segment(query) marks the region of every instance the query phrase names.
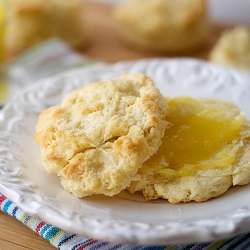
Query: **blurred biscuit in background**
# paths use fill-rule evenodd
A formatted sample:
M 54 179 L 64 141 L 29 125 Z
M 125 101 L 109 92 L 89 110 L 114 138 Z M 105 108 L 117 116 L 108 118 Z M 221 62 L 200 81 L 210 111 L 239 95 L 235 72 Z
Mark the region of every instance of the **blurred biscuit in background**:
M 206 43 L 209 31 L 209 24 L 207 14 L 207 9 L 206 2 L 203 0 L 150 0 L 127 0 L 127 1 L 119 5 L 115 9 L 114 16 L 117 23 L 117 30 L 123 40 L 129 45 L 141 50 L 157 52 L 180 53 L 192 51 L 196 50 Z
M 244 26 L 235 26 L 234 28 L 224 31 L 215 45 L 212 49 L 209 56 L 209 60 L 215 63 L 221 64 L 233 67 L 244 70 L 250 70 L 250 29 Z
M 8 18 L 5 36 L 5 53 L 7 57 L 11 57 L 20 53 L 34 45 L 39 43 L 46 39 L 57 37 L 57 38 L 61 39 L 72 47 L 76 48 L 81 47 L 86 44 L 86 30 L 83 12 L 84 4 L 82 0 L 51 0 L 47 1 L 41 0 L 9 0 L 8 13 Z

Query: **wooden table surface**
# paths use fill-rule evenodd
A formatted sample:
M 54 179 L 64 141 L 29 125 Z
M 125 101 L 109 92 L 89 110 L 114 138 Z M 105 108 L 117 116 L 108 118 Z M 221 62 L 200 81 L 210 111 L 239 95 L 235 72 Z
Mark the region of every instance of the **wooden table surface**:
M 90 32 L 90 42 L 87 48 L 80 49 L 79 51 L 92 58 L 112 63 L 125 60 L 131 60 L 154 57 L 159 57 L 159 55 L 140 52 L 125 46 L 116 34 L 115 29 L 114 22 L 112 18 L 112 5 L 108 5 L 97 3 L 87 3 L 85 13 Z M 0 211 L 0 250 L 20 250 L 24 249 L 45 250 L 56 249 L 41 237 L 25 226 L 20 222 L 8 215 Z M 206 59 L 211 48 L 223 30 L 223 26 L 212 26 L 210 38 L 206 46 L 198 52 L 187 56 L 197 58 Z M 169 55 L 160 55 L 164 57 Z

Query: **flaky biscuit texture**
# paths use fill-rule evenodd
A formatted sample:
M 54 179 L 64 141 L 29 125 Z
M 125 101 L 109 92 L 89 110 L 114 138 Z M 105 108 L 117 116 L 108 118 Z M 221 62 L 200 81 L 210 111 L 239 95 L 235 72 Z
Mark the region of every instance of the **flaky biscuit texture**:
M 132 194 L 136 192 L 142 192 L 144 196 L 147 200 L 151 200 L 160 198 L 167 199 L 170 203 L 188 202 L 192 201 L 201 202 L 206 201 L 214 197 L 218 197 L 227 191 L 232 186 L 250 184 L 250 158 L 249 154 L 250 150 L 250 123 L 248 120 L 244 120 L 239 136 L 232 141 L 227 143 L 237 152 L 233 163 L 226 167 L 213 166 L 213 168 L 203 169 L 199 169 L 187 175 L 181 176 L 171 175 L 161 175 L 160 172 L 169 167 L 168 161 L 166 161 L 165 156 L 160 148 L 157 153 L 144 163 L 142 167 L 138 170 L 139 180 L 133 181 L 129 187 L 127 188 Z M 232 117 L 236 117 L 240 114 L 241 110 L 237 108 L 234 104 L 215 99 L 203 99 L 203 102 L 209 104 L 215 104 L 221 107 Z M 162 145 L 168 141 L 167 135 L 164 135 Z M 150 164 L 152 160 L 158 163 L 157 167 Z
M 59 106 L 52 107 L 43 111 L 40 116 L 36 129 L 35 139 L 40 146 L 45 167 L 49 173 L 60 175 L 63 187 L 78 197 L 82 197 L 95 194 L 115 195 L 128 186 L 132 180 L 136 180 L 138 176 L 136 173 L 144 161 L 156 152 L 161 143 L 161 139 L 168 124 L 166 117 L 169 110 L 164 98 L 154 85 L 151 79 L 142 74 L 124 74 L 123 76 L 100 82 L 96 82 L 75 90 L 67 95 Z

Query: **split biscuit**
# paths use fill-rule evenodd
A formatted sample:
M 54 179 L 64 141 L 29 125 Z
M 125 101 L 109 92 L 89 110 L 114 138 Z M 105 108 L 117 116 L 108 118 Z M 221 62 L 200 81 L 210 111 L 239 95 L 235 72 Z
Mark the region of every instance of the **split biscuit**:
M 170 108 L 168 119 L 173 125 L 171 128 L 167 129 L 157 153 L 144 163 L 137 173 L 140 177 L 138 181 L 133 181 L 127 189 L 132 193 L 141 192 L 147 200 L 162 198 L 167 200 L 172 203 L 187 202 L 193 201 L 200 202 L 219 196 L 227 191 L 231 186 L 248 184 L 250 181 L 250 122 L 245 119 L 244 114 L 238 107 L 231 103 L 216 99 L 196 99 L 186 98 L 182 99 L 175 98 L 167 100 Z M 172 105 L 177 101 L 177 105 Z
M 167 119 L 168 108 L 165 99 L 154 85 L 151 79 L 142 74 L 128 74 L 105 81 L 92 83 L 86 86 L 77 89 L 66 95 L 61 104 L 44 110 L 39 117 L 34 138 L 40 146 L 43 161 L 48 172 L 60 176 L 62 186 L 77 197 L 82 197 L 94 194 L 103 194 L 109 196 L 117 194 L 128 186 L 131 181 L 138 179 L 137 171 L 145 161 L 157 151 L 166 128 L 168 124 Z

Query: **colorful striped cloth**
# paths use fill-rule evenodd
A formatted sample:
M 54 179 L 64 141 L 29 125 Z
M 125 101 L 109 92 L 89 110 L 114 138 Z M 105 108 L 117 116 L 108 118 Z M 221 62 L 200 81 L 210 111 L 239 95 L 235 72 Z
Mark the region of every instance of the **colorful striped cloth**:
M 52 245 L 57 248 L 63 250 L 131 250 L 199 250 L 235 250 L 233 249 L 245 250 L 250 249 L 250 233 L 239 235 L 230 239 L 221 240 L 221 241 L 192 244 L 182 245 L 149 246 L 130 245 L 122 244 L 115 244 L 107 242 L 103 242 L 96 239 L 89 239 L 85 237 L 67 232 L 59 228 L 47 223 L 41 221 L 30 216 L 26 214 L 21 210 L 10 200 L 0 193 L 0 209 L 4 212 L 12 216 L 23 223 L 26 226 L 38 234 L 45 239 Z

